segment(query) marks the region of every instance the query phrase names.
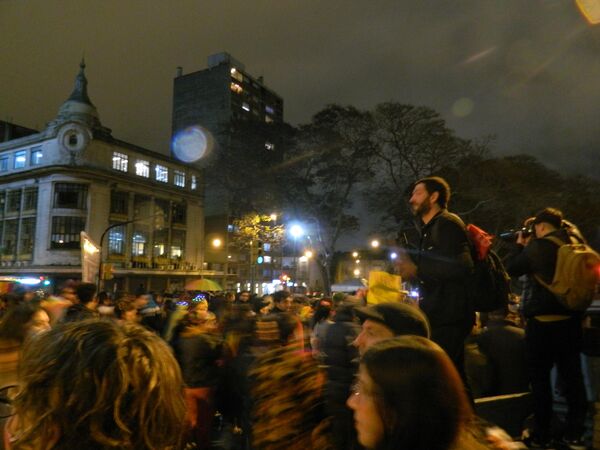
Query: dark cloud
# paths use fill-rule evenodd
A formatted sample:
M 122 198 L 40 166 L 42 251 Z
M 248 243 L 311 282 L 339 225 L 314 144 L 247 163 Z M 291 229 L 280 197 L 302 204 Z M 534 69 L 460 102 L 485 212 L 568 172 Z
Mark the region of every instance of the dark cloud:
M 572 0 L 459 0 L 452 2 L 426 0 L 352 1 L 348 0 L 294 1 L 235 1 L 213 2 L 185 0 L 106 0 L 99 2 L 28 0 L 0 0 L 0 28 L 4 32 L 0 47 L 0 117 L 28 126 L 41 127 L 52 118 L 70 92 L 79 60 L 84 53 L 88 64 L 89 91 L 103 122 L 119 138 L 167 153 L 170 129 L 172 80 L 177 66 L 183 66 L 185 73 L 205 68 L 207 55 L 225 50 L 243 62 L 250 73 L 260 76 L 285 99 L 286 119 L 293 123 L 304 122 L 327 103 L 352 104 L 365 109 L 387 99 L 430 106 L 441 112 L 458 134 L 468 137 L 496 134 L 495 151 L 500 154 L 527 152 L 541 157 L 552 167 L 598 176 L 600 166 L 597 110 L 600 98 L 600 26 L 588 26 Z

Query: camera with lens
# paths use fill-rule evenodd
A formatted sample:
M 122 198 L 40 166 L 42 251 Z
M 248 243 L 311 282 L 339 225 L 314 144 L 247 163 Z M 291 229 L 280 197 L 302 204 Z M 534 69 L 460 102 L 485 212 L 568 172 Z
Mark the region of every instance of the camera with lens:
M 525 239 L 526 238 L 534 234 L 534 230 L 531 225 L 530 227 L 522 227 L 518 229 L 513 229 L 502 232 L 498 234 L 498 237 L 503 240 L 513 242 L 517 240 L 518 234 L 520 231 Z

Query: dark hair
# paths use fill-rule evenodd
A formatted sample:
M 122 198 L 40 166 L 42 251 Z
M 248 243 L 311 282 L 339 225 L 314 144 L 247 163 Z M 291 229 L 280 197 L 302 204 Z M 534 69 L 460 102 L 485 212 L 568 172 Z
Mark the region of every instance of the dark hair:
M 312 329 L 315 325 L 323 320 L 326 320 L 330 315 L 332 308 L 331 302 L 328 298 L 327 300 L 321 299 L 319 303 L 315 310 L 314 314 L 312 318 Z
M 365 352 L 361 362 L 373 382 L 373 395 L 385 429 L 383 442 L 376 448 L 388 450 L 403 448 L 414 450 L 446 450 L 457 440 L 464 426 L 469 422 L 473 415 L 463 384 L 458 373 L 450 359 L 442 349 L 430 340 L 417 336 L 403 336 L 376 343 Z
M 32 321 L 34 314 L 43 309 L 36 303 L 26 302 L 17 304 L 9 308 L 3 316 L 0 322 L 0 339 L 5 340 L 10 340 L 22 343 L 24 342 L 28 332 L 27 324 Z
M 91 283 L 82 283 L 77 286 L 76 290 L 76 294 L 79 299 L 80 303 L 84 305 L 91 302 L 94 298 L 96 293 L 97 288 L 95 284 Z
M 15 411 L 19 418 L 16 428 L 14 448 L 40 448 L 53 442 L 52 448 L 69 449 L 88 449 L 115 448 L 164 450 L 177 447 L 183 430 L 185 411 L 182 377 L 177 363 L 168 347 L 159 337 L 139 326 L 128 324 L 121 326 L 111 321 L 87 320 L 58 326 L 26 344 L 20 369 L 22 374 L 21 390 L 14 403 Z
M 114 308 L 114 314 L 117 319 L 123 319 L 124 313 L 129 311 L 136 310 L 135 304 L 133 300 L 126 297 L 122 297 L 116 301 Z
M 440 177 L 436 176 L 426 177 L 419 180 L 414 183 L 413 187 L 419 184 L 424 184 L 425 187 L 429 195 L 433 194 L 435 192 L 439 193 L 437 201 L 438 205 L 442 208 L 447 208 L 451 195 L 451 190 L 449 185 L 446 180 Z
M 274 303 L 279 303 L 292 296 L 292 295 L 289 291 L 281 290 L 282 291 L 277 291 L 272 295 Z
M 559 210 L 555 208 L 547 207 L 537 213 L 533 221 L 534 224 L 545 223 L 549 224 L 557 229 L 561 228 L 562 223 L 563 219 L 563 213 Z

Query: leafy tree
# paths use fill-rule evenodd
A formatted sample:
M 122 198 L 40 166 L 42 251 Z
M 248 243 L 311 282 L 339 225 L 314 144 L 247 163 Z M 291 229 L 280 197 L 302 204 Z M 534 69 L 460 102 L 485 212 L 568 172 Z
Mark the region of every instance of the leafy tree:
M 232 238 L 233 245 L 239 249 L 250 248 L 252 242 L 259 241 L 267 243 L 277 247 L 282 245 L 284 232 L 284 228 L 282 224 L 277 225 L 269 215 L 263 215 L 255 213 L 249 213 L 233 221 L 234 232 Z
M 370 115 L 355 108 L 331 105 L 314 115 L 310 123 L 301 127 L 293 151 L 287 154 L 285 177 L 279 183 L 286 196 L 286 202 L 289 206 L 290 214 L 311 224 L 314 240 L 311 238 L 325 291 L 329 291 L 331 282 L 331 263 L 340 238 L 345 233 L 358 229 L 360 220 L 351 210 L 360 183 L 373 175 L 372 164 L 375 148 L 373 137 L 374 128 Z
M 441 117 L 439 113 L 427 107 L 402 104 L 395 102 L 388 102 L 377 105 L 372 115 L 375 129 L 376 169 L 378 176 L 376 182 L 367 188 L 367 197 L 371 210 L 381 213 L 388 226 L 396 228 L 412 221 L 406 201 L 407 188 L 417 179 L 440 172 L 444 168 L 451 167 L 468 158 L 479 157 L 486 154 L 488 141 L 474 142 L 458 138 Z

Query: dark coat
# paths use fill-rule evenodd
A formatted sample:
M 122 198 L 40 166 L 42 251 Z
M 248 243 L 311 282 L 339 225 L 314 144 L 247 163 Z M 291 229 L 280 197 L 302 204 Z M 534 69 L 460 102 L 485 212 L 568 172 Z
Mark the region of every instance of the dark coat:
M 515 326 L 512 322 L 504 320 L 488 321 L 486 329 L 475 338 L 481 352 L 487 357 L 492 369 L 492 386 L 487 395 L 502 395 L 529 391 L 525 338 L 525 331 Z
M 187 387 L 193 388 L 198 387 L 213 387 L 217 385 L 220 377 L 220 372 L 216 362 L 222 355 L 222 343 L 221 339 L 213 335 L 206 333 L 196 333 L 188 335 L 182 333 L 177 340 L 175 344 L 175 355 L 180 365 L 184 381 Z
M 320 349 L 324 354 L 324 361 L 327 368 L 328 379 L 328 385 L 335 383 L 340 383 L 345 386 L 349 387 L 353 382 L 357 369 L 356 359 L 358 358 L 357 348 L 351 344 L 358 335 L 360 331 L 359 325 L 353 322 L 351 317 L 339 314 L 334 317 L 334 322 L 327 327 L 323 340 L 320 345 Z
M 92 319 L 101 318 L 98 312 L 94 310 L 89 309 L 83 304 L 78 303 L 72 305 L 66 310 L 65 315 L 61 321 L 65 323 L 70 322 L 75 322 L 88 319 Z
M 469 244 L 464 224 L 460 218 L 444 209 L 435 216 L 426 224 L 420 224 L 420 240 L 416 246 L 416 251 L 412 258 L 417 266 L 417 276 L 420 282 L 420 307 L 427 316 L 432 328 L 449 325 L 453 326 L 457 325 L 467 327 L 474 323 L 474 313 L 468 291 L 468 282 L 473 269 L 473 263 Z

